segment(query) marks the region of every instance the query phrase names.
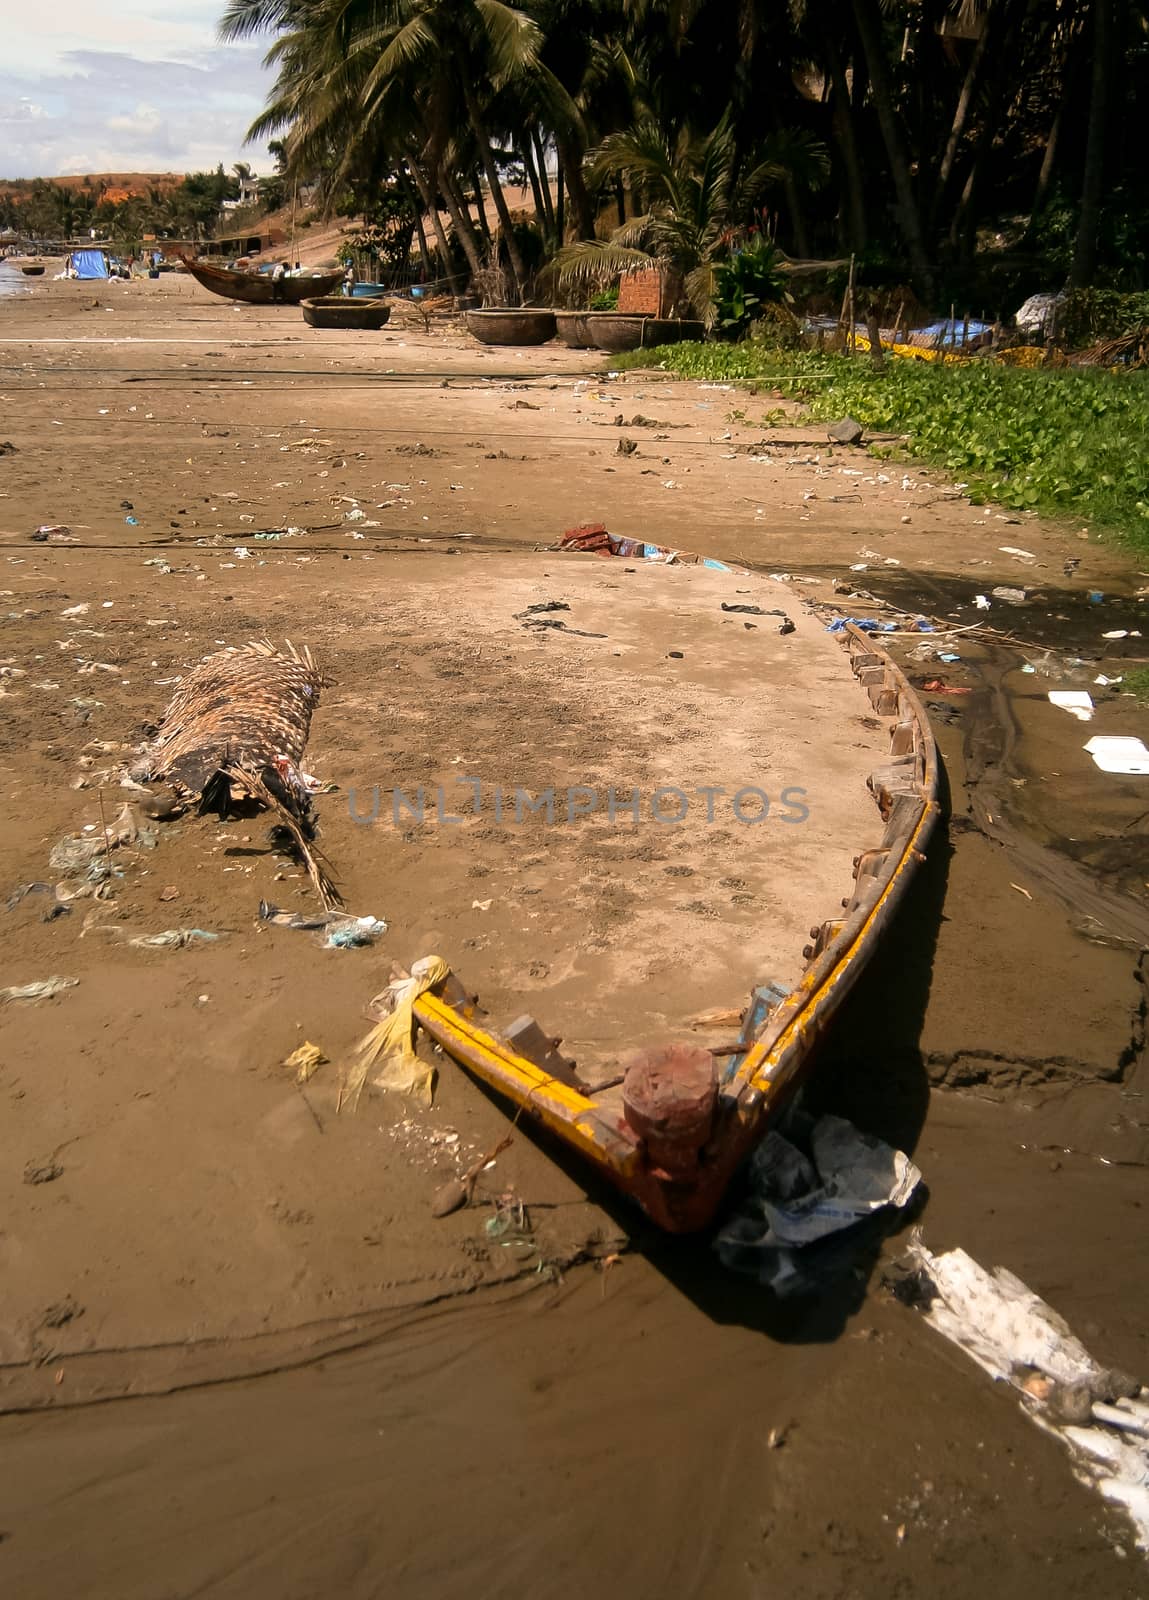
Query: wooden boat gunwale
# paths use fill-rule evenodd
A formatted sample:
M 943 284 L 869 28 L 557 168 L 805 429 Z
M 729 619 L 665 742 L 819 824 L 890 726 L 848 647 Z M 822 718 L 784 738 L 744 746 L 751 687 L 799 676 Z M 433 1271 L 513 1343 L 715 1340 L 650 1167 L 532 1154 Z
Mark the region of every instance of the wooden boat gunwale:
M 180 253 L 176 257 L 201 286 L 222 297 L 254 304 L 278 304 L 299 306 L 303 299 L 328 295 L 343 279 L 345 275 L 343 268 L 325 274 L 302 277 L 284 277 L 276 280 L 267 275 L 239 272 L 229 268 L 212 266 Z
M 700 1230 L 711 1220 L 734 1173 L 793 1092 L 831 1022 L 865 968 L 925 857 L 924 850 L 939 814 L 937 751 L 926 713 L 901 669 L 867 634 L 850 623 L 841 634 L 852 672 L 867 692 L 875 715 L 890 720 L 890 762 L 872 772 L 867 782 L 887 826 L 880 844 L 855 858 L 854 893 L 838 913 L 813 930 L 803 954 L 808 964 L 797 984 L 773 1010 L 735 1069 L 720 1077 L 718 1110 L 712 1138 L 694 1174 L 669 1174 L 650 1164 L 639 1136 L 593 1097 L 544 1070 L 480 1024 L 466 1004 L 449 1004 L 442 990 L 426 992 L 414 1005 L 418 1022 L 448 1055 L 588 1159 L 665 1230 L 677 1233 Z

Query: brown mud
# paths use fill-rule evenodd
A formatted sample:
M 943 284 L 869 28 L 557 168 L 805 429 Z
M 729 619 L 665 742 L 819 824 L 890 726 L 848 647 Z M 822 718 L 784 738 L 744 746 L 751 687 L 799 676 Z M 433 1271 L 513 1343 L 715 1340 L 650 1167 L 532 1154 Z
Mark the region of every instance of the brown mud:
M 473 833 L 475 878 L 430 837 L 397 856 L 393 834 L 351 822 L 344 791 L 386 779 L 403 753 L 415 782 L 447 776 L 467 740 L 517 781 L 579 775 L 587 754 L 641 783 L 670 771 L 666 735 L 698 734 L 684 699 L 716 693 L 728 652 L 755 642 L 761 668 L 787 640 L 726 627 L 713 674 L 624 719 L 596 679 L 592 640 L 526 637 L 513 615 L 575 571 L 534 550 L 580 520 L 748 565 L 753 602 L 785 605 L 806 634 L 837 578 L 934 617 L 1013 630 L 1023 648 L 983 635 L 945 666 L 892 643 L 914 680 L 970 689 L 965 696 L 924 690 L 946 765 L 948 818 L 889 938 L 844 1015 L 807 1094 L 913 1153 L 929 1188 L 914 1216 L 930 1244 L 1005 1265 L 1060 1310 L 1098 1358 L 1149 1378 L 1144 943 L 1149 906 L 1146 781 L 1101 774 L 1081 747 L 1092 731 L 1145 733 L 1144 710 L 1091 684 L 1146 648 L 1101 633 L 1144 626 L 1137 569 L 1092 537 L 969 505 L 945 479 L 827 446 L 807 427 L 763 431 L 732 416 L 742 396 L 645 374 L 609 379 L 577 351 L 482 351 L 445 326 L 398 325 L 354 340 L 307 332 L 291 312 L 231 308 L 177 279 L 122 287 L 49 283 L 0 304 L 0 439 L 0 664 L 0 770 L 2 887 L 45 876 L 47 850 L 94 815 L 92 791 L 71 788 L 84 742 L 131 743 L 162 706 L 167 681 L 219 640 L 291 636 L 332 658 L 334 681 L 315 719 L 309 764 L 344 792 L 320 796 L 324 836 L 355 911 L 387 916 L 393 928 L 372 952 L 321 951 L 312 934 L 253 924 L 260 894 L 309 904 L 259 822 L 177 822 L 132 864 L 110 920 L 130 929 L 194 925 L 229 933 L 218 945 L 172 952 L 113 948 L 83 909 L 45 924 L 32 895 L 0 919 L 5 985 L 83 967 L 82 985 L 45 1005 L 0 1011 L 4 1219 L 0 1226 L 0 1581 L 23 1600 L 74 1590 L 103 1600 L 473 1594 L 751 1596 L 1145 1596 L 1149 1580 L 1126 1530 L 1014 1403 L 881 1288 L 900 1240 L 872 1233 L 815 1299 L 783 1303 L 720 1268 L 705 1242 L 661 1238 L 582 1168 L 519 1127 L 471 1209 L 433 1222 L 430 1197 L 506 1132 L 504 1109 L 448 1066 L 430 1112 L 373 1095 L 355 1118 L 335 1117 L 331 1067 L 300 1088 L 278 1064 L 306 1036 L 338 1057 L 389 964 L 448 942 L 509 992 L 511 943 L 531 944 L 531 889 L 580 862 Z M 541 1017 L 567 930 L 598 919 L 604 950 L 668 863 L 623 852 L 584 873 L 583 898 L 546 896 L 548 940 L 524 986 Z M 687 895 L 702 951 L 782 888 L 697 850 Z M 1090 687 L 1100 709 L 1088 731 L 1044 698 L 1060 683 Z M 492 1237 L 485 1226 L 506 1191 L 527 1203 L 532 1232 Z M 974 611 L 973 593 L 1045 581 L 1044 601 Z M 649 674 L 671 646 L 655 615 L 627 641 Z M 565 593 L 574 627 L 610 632 L 610 604 Z M 614 575 L 599 562 L 595 583 L 669 582 L 684 573 Z M 429 593 L 452 584 L 471 612 L 455 622 Z M 75 545 L 31 543 L 37 526 L 70 525 Z M 791 732 L 779 722 L 766 755 L 783 766 Z M 581 750 L 590 706 L 603 745 Z

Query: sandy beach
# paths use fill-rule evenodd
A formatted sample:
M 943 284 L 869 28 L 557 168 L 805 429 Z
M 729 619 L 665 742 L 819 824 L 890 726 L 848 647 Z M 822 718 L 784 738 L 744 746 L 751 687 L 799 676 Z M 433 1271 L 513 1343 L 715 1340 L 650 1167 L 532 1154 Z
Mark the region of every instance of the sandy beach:
M 914 1156 L 929 1192 L 913 1217 L 929 1244 L 1005 1266 L 1056 1307 L 1099 1359 L 1149 1380 L 1149 1267 L 1140 1241 L 1147 1161 L 1144 948 L 1149 939 L 1144 782 L 1099 772 L 1035 664 L 1085 658 L 1084 684 L 1144 652 L 1145 573 L 1090 532 L 971 504 L 945 475 L 837 445 L 776 396 L 611 369 L 594 351 L 486 349 L 450 320 L 400 307 L 380 333 L 320 333 L 289 308 L 234 307 L 174 273 L 154 283 L 19 282 L 0 298 L 0 859 L 3 985 L 77 977 L 55 1000 L 3 1009 L 0 1573 L 24 1600 L 77 1588 L 96 1598 L 574 1594 L 593 1581 L 634 1596 L 799 1593 L 807 1600 L 974 1593 L 1143 1596 L 1147 1580 L 1129 1530 L 1015 1403 L 883 1286 L 907 1233 L 878 1235 L 820 1298 L 785 1303 L 724 1269 L 703 1240 L 668 1240 L 555 1147 L 519 1126 L 469 1209 L 436 1221 L 432 1196 L 507 1132 L 505 1109 L 447 1062 L 431 1107 L 376 1093 L 337 1115 L 337 1071 L 392 963 L 441 953 L 502 1019 L 528 1009 L 596 1072 L 708 1006 L 739 1006 L 754 981 L 796 978 L 810 922 L 830 913 L 880 824 L 864 783 L 884 744 L 825 627 L 835 609 L 874 615 L 871 597 L 977 634 L 941 664 L 907 634 L 890 645 L 926 702 L 945 763 L 948 818 L 894 930 L 842 1019 L 808 1095 Z M 303 913 L 315 897 L 259 819 L 180 818 L 135 844 L 118 894 L 46 921 L 38 883 L 60 838 L 102 829 L 124 800 L 103 778 L 147 738 L 181 674 L 212 650 L 262 637 L 311 645 L 327 678 L 308 744 L 325 851 L 351 911 L 389 923 L 375 947 L 348 951 L 258 917 L 261 899 Z M 808 791 L 810 824 L 550 827 L 543 818 L 400 819 L 393 794 L 451 795 L 470 776 L 502 791 L 719 784 Z M 601 522 L 617 535 L 715 556 L 730 572 L 600 561 L 551 549 L 567 527 Z M 517 1249 L 494 1243 L 484 1224 L 507 1193 L 528 1207 L 533 1232 Z M 1096 688 L 1106 733 L 1145 734 L 1144 708 Z M 179 950 L 135 948 L 128 940 L 179 926 L 222 936 Z M 305 1039 L 331 1059 L 302 1087 L 280 1064 Z M 972 596 L 1004 586 L 1027 594 L 979 614 Z

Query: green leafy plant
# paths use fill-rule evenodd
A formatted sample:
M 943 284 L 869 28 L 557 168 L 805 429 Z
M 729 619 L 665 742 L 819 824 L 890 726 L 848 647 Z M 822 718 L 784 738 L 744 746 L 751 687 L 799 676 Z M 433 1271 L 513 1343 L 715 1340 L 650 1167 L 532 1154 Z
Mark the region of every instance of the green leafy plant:
M 617 309 L 619 294 L 618 287 L 595 293 L 590 300 L 590 311 L 611 311 Z
M 768 308 L 789 304 L 792 298 L 787 291 L 779 253 L 771 242 L 759 236 L 748 246 L 716 266 L 714 277 L 714 298 L 717 328 L 727 336 L 742 337 L 761 318 Z
M 990 500 L 1014 509 L 1086 517 L 1142 550 L 1149 550 L 1149 373 L 1090 370 L 1020 369 L 979 362 L 961 366 L 889 361 L 879 370 L 867 359 L 779 350 L 758 340 L 736 344 L 682 344 L 662 351 L 661 366 L 687 378 L 772 385 L 785 397 L 803 401 L 811 420 L 831 421 L 848 413 L 870 430 L 900 434 L 910 455 L 942 467 L 965 484 L 972 499 Z M 650 354 L 636 353 L 630 364 L 650 363 Z

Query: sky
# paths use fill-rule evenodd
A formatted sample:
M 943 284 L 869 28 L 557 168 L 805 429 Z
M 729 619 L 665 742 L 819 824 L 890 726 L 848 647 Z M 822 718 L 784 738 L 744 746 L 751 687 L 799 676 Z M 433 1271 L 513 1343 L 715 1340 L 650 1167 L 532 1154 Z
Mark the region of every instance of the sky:
M 215 33 L 225 0 L 0 0 L 0 178 L 43 177 L 106 171 L 185 172 L 246 161 L 259 173 L 273 170 L 264 145 L 244 146 L 245 131 L 262 107 L 271 78 L 260 65 L 270 38 L 251 45 L 220 45 Z

